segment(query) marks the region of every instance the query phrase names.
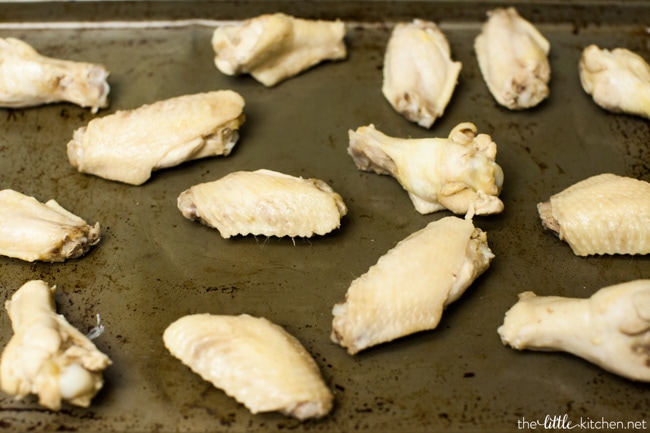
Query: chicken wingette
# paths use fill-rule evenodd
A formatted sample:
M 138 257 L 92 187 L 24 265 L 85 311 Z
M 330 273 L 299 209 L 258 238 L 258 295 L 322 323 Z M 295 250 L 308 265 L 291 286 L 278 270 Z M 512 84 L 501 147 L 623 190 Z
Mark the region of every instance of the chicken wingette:
M 217 228 L 224 239 L 237 235 L 253 235 L 303 237 L 326 234 L 340 226 L 340 220 L 347 212 L 347 207 L 339 194 L 323 181 L 318 179 L 306 179 L 264 169 L 253 171 L 239 171 L 231 173 L 218 180 L 195 185 L 180 194 L 177 200 L 177 205 L 182 214 L 188 219 L 198 221 L 210 227 Z
M 259 318 L 244 314 L 238 316 L 195 314 L 182 317 L 168 326 L 163 333 L 163 340 L 166 348 L 193 371 L 245 406 L 253 413 L 278 411 L 301 420 L 324 417 L 332 409 L 333 395 L 323 380 L 318 366 L 300 342 L 281 327 L 264 318 Z
M 337 60 L 345 58 L 347 54 L 345 43 L 345 24 L 339 21 L 310 20 L 297 18 L 280 13 L 262 15 L 237 24 L 220 26 L 213 33 L 212 44 L 215 55 L 215 64 L 218 70 L 227 75 L 236 75 L 247 73 L 269 88 L 325 60 Z
M 10 189 L 0 190 L 0 255 L 17 258 L 26 261 L 62 262 L 68 259 L 78 258 L 88 252 L 90 248 L 100 242 L 100 226 L 98 222 L 92 226 L 82 219 L 62 207 L 53 199 L 43 203 L 34 198 Z
M 78 171 L 133 185 L 141 185 L 151 177 L 152 171 L 175 166 L 187 161 L 213 156 L 228 156 L 239 139 L 238 130 L 245 118 L 243 113 L 244 99 L 235 91 L 223 90 L 176 97 L 94 119 L 86 125 L 74 131 L 73 138 L 67 145 L 68 160 Z
M 486 270 L 494 256 L 487 243 L 487 234 L 474 226 L 471 221 L 455 217 L 445 217 L 410 235 L 385 254 L 364 274 L 353 281 L 347 291 L 344 302 L 335 305 L 332 310 L 333 316 L 331 339 L 347 349 L 348 353 L 355 354 L 364 349 L 417 332 L 436 328 L 440 321 L 445 307 L 459 298 L 480 274 Z
M 650 254 L 650 183 L 632 178 L 606 173 L 585 179 L 550 197 L 547 202 L 539 203 L 537 207 L 543 226 L 558 235 L 560 239 L 566 241 L 576 255 L 583 256 L 599 254 Z
M 436 24 L 432 22 L 417 19 L 409 23 L 398 23 L 394 28 L 388 43 L 384 59 L 382 92 L 394 109 L 409 120 L 429 129 L 438 117 L 442 116 L 457 84 L 462 64 L 452 60 L 449 44 L 445 36 Z
M 475 42 L 474 46 L 481 72 L 489 90 L 499 104 L 512 110 L 526 109 L 537 105 L 548 97 L 551 72 L 548 56 L 550 45 L 546 38 L 529 22 L 520 16 L 514 7 L 498 8 L 488 12 L 488 18 Z
M 650 65 L 639 55 L 625 48 L 616 48 L 612 50 L 602 49 L 593 44 L 586 47 L 582 53 L 579 64 L 580 81 L 585 92 L 590 95 L 599 106 L 611 112 L 619 112 L 641 116 L 650 119 Z

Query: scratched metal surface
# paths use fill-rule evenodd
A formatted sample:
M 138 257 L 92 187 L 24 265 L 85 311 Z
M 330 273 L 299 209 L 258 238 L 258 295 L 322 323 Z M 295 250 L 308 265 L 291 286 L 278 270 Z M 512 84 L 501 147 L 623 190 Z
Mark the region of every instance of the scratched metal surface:
M 0 394 L 0 427 L 12 431 L 279 431 L 512 431 L 520 421 L 560 415 L 572 420 L 648 421 L 650 402 L 648 386 L 619 378 L 575 357 L 559 353 L 517 352 L 501 345 L 496 330 L 520 291 L 583 297 L 606 285 L 650 276 L 649 258 L 624 256 L 580 258 L 540 226 L 535 204 L 585 177 L 609 171 L 650 181 L 649 122 L 640 118 L 607 113 L 596 106 L 580 89 L 576 66 L 582 48 L 591 42 L 607 47 L 625 46 L 650 59 L 649 39 L 641 20 L 650 10 L 646 2 L 581 2 L 577 3 L 515 2 L 522 14 L 536 23 L 551 43 L 551 97 L 539 107 L 525 112 L 510 112 L 495 104 L 480 76 L 471 44 L 491 2 L 191 2 L 0 4 L 0 36 L 20 37 L 49 56 L 104 63 L 110 70 L 111 106 L 96 116 L 182 94 L 227 88 L 240 92 L 246 100 L 247 119 L 232 156 L 196 161 L 156 173 L 148 183 L 137 188 L 77 173 L 67 161 L 65 147 L 74 130 L 95 117 L 86 110 L 65 103 L 29 109 L 0 109 L 0 188 L 12 188 L 44 201 L 52 198 L 81 217 L 103 224 L 103 241 L 85 257 L 61 264 L 30 263 L 0 257 L 0 300 L 4 301 L 25 281 L 41 278 L 58 287 L 56 300 L 59 312 L 81 330 L 91 329 L 99 312 L 107 331 L 94 341 L 115 362 L 105 373 L 106 385 L 88 409 L 65 406 L 58 414 L 41 409 L 32 397 L 19 402 Z M 403 237 L 448 214 L 419 215 L 394 179 L 357 171 L 346 152 L 348 129 L 371 123 L 390 135 L 405 137 L 445 136 L 460 121 L 473 121 L 496 141 L 506 180 L 502 196 L 506 207 L 503 215 L 475 218 L 476 225 L 486 230 L 495 258 L 490 269 L 445 313 L 438 328 L 386 344 L 352 357 L 329 340 L 332 304 L 342 300 L 349 284 Z M 160 338 L 165 326 L 182 315 L 201 312 L 262 315 L 281 325 L 298 338 L 313 355 L 335 395 L 335 409 L 323 420 L 300 423 L 278 414 L 254 415 L 170 357 Z M 343 196 L 350 210 L 338 232 L 310 240 L 243 237 L 223 240 L 216 231 L 184 219 L 174 204 L 179 193 L 193 184 L 216 179 L 232 171 L 265 168 L 325 180 Z M 302 16 L 345 19 L 348 24 L 346 61 L 324 64 L 269 90 L 248 77 L 231 78 L 221 75 L 212 65 L 211 26 L 193 21 L 184 26 L 153 28 L 66 28 L 63 22 L 237 19 L 278 10 Z M 454 57 L 463 63 L 460 81 L 445 115 L 428 131 L 409 123 L 392 110 L 381 94 L 381 65 L 391 23 L 416 17 L 438 21 L 449 39 Z M 0 346 L 4 346 L 12 334 L 5 310 L 0 311 Z M 7 23 L 45 22 L 45 28 L 13 28 Z

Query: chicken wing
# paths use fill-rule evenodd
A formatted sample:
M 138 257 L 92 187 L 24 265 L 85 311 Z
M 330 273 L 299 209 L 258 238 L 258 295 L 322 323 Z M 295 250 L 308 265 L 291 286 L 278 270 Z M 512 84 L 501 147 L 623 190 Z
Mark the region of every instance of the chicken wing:
M 548 84 L 551 74 L 551 69 L 547 57 L 550 50 L 550 44 L 538 30 L 529 22 L 521 17 L 515 9 L 511 7 L 506 9 L 498 8 L 488 12 L 488 18 L 475 42 L 474 46 L 481 72 L 490 92 L 499 104 L 512 110 L 526 109 L 537 105 L 549 96 Z
M 607 173 L 588 178 L 569 187 L 563 191 L 550 197 L 549 201 L 537 205 L 538 212 L 544 227 L 558 234 L 559 238 L 567 242 L 575 254 L 582 256 L 601 254 L 650 254 L 650 183 L 632 178 Z
M 257 318 L 245 314 L 233 316 L 197 314 L 183 317 L 174 322 L 164 331 L 163 340 L 167 349 L 193 371 L 244 405 L 253 413 L 278 411 L 301 420 L 324 417 L 332 408 L 333 396 L 323 380 L 317 364 L 297 339 L 288 333 L 281 327 L 263 318 Z
M 0 106 L 13 108 L 34 106 L 56 102 L 70 102 L 85 107 L 90 107 L 93 113 L 108 106 L 107 98 L 110 88 L 107 82 L 109 73 L 105 65 L 50 58 L 40 54 L 32 47 L 24 41 L 13 38 L 0 38 Z
M 650 118 L 650 65 L 639 55 L 622 47 L 611 50 L 601 49 L 595 45 L 590 45 L 583 50 L 579 64 L 580 80 L 584 91 L 592 96 L 594 101 L 604 109 L 614 112 L 621 112 Z
M 429 129 L 436 119 L 441 116 L 450 100 L 457 83 L 462 64 L 451 60 L 451 52 L 447 39 L 435 23 L 417 19 L 410 23 L 398 23 L 393 30 L 387 46 L 384 60 L 382 92 L 395 110 L 409 120 Z
M 185 217 L 191 220 L 197 220 L 206 225 L 218 229 L 223 238 L 247 234 L 272 236 L 309 237 L 315 234 L 323 235 L 339 227 L 341 217 L 347 214 L 347 208 L 340 195 L 322 180 L 316 179 L 304 179 L 269 170 L 262 169 L 253 172 L 243 171 L 234 172 L 216 181 L 196 185 L 180 194 L 177 201 L 179 209 Z
M 30 262 L 37 261 L 60 262 L 81 256 L 100 241 L 100 225 L 96 222 L 92 227 L 82 219 L 61 207 L 55 200 L 50 200 L 44 204 L 33 198 L 10 189 L 0 190 L 0 254 L 6 256 L 17 258 Z
M 436 138 L 426 139 L 403 139 L 390 137 L 375 129 L 374 125 L 361 127 L 354 131 L 350 130 L 348 152 L 352 157 L 358 169 L 394 176 L 408 193 L 417 211 L 425 214 L 447 209 L 457 214 L 466 214 L 470 219 L 473 214 L 479 215 L 499 213 L 504 209 L 503 202 L 498 198 L 503 182 L 503 171 L 495 161 L 497 147 L 488 134 L 476 134 L 477 128 L 473 123 L 461 123 L 454 128 L 447 139 Z
M 87 125 L 74 131 L 73 138 L 67 145 L 67 152 L 70 163 L 81 172 L 96 175 L 103 178 L 139 186 L 150 178 L 152 171 L 175 166 L 187 161 L 212 156 L 229 154 L 239 138 L 238 129 L 244 121 L 244 100 L 237 92 L 225 90 L 176 97 L 127 111 L 119 111 L 111 115 L 91 120 Z
M 507 312 L 502 326 L 497 329 L 503 343 L 519 350 L 564 351 L 573 354 L 616 374 L 637 381 L 650 382 L 650 280 L 637 280 L 602 288 L 587 299 L 570 298 L 555 296 L 537 296 L 531 291 L 520 293 L 518 302 Z
M 471 221 L 455 217 L 446 217 L 430 223 L 423 229 L 414 233 L 400 242 L 383 256 L 363 275 L 354 280 L 349 287 L 343 303 L 336 304 L 333 309 L 332 340 L 345 347 L 351 355 L 375 345 L 386 342 L 420 331 L 434 329 L 440 321 L 444 308 L 459 298 L 477 277 L 487 269 L 494 256 L 488 246 L 486 233 L 475 227 Z
M 96 348 L 90 340 L 67 322 L 63 316 L 56 313 L 53 296 L 56 289 L 39 280 L 34 280 L 26 283 L 6 302 L 5 306 L 11 321 L 14 334 L 4 349 L 0 362 L 0 383 L 3 391 L 20 399 L 31 393 L 38 395 L 40 404 L 52 410 L 60 410 L 63 401 L 79 406 L 88 407 L 92 399 L 104 384 L 102 373 L 111 363 L 110 359 Z
M 223 73 L 227 75 L 251 74 L 255 79 L 269 88 L 323 61 L 343 59 L 348 55 L 344 41 L 345 29 L 344 23 L 340 21 L 309 20 L 297 18 L 280 13 L 262 15 L 237 24 L 218 27 L 213 33 L 212 44 L 215 55 L 215 65 Z

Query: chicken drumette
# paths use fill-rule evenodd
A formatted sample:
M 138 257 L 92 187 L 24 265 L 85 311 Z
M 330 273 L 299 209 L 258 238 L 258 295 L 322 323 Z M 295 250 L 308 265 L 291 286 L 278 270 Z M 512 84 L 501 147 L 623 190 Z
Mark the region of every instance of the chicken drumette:
M 524 292 L 519 295 L 519 301 L 506 313 L 503 325 L 497 329 L 503 343 L 519 350 L 565 351 L 587 360 L 611 372 L 636 381 L 650 381 L 650 280 L 637 280 L 602 288 L 589 298 L 584 299 L 553 296 L 538 296 L 531 292 Z
M 0 106 L 7 107 L 27 107 L 57 102 L 70 102 L 85 107 L 90 107 L 93 113 L 108 105 L 107 99 L 110 88 L 107 82 L 109 72 L 105 66 L 98 64 L 57 59 L 41 55 L 33 47 L 21 40 L 13 38 L 0 38 Z

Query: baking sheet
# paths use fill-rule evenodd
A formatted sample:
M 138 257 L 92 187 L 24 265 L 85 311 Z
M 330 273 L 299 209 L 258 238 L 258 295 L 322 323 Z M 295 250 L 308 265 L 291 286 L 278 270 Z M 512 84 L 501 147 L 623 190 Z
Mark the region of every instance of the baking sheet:
M 502 346 L 496 331 L 520 291 L 531 290 L 539 294 L 587 297 L 602 286 L 650 276 L 649 257 L 575 257 L 568 246 L 541 228 L 535 205 L 564 188 L 591 175 L 609 172 L 650 180 L 649 121 L 603 111 L 580 89 L 577 68 L 581 48 L 592 42 L 607 48 L 624 46 L 649 59 L 649 41 L 642 18 L 650 9 L 645 2 L 513 2 L 523 15 L 534 22 L 551 43 L 551 98 L 532 111 L 510 112 L 495 103 L 480 76 L 472 46 L 486 11 L 498 3 L 484 2 L 155 2 L 0 3 L 0 36 L 25 39 L 44 55 L 106 64 L 110 70 L 111 105 L 97 116 L 182 94 L 229 88 L 245 96 L 247 119 L 234 152 L 229 157 L 205 159 L 155 173 L 150 181 L 138 188 L 79 173 L 68 163 L 65 148 L 74 130 L 96 116 L 67 103 L 20 110 L 0 109 L 0 186 L 59 203 L 90 222 L 100 221 L 104 238 L 86 257 L 61 264 L 30 263 L 0 257 L 0 299 L 2 303 L 27 280 L 42 279 L 57 286 L 57 310 L 82 331 L 95 327 L 98 313 L 107 331 L 94 341 L 115 363 L 105 371 L 106 384 L 88 409 L 65 406 L 58 414 L 42 409 L 32 397 L 19 401 L 0 394 L 0 426 L 11 431 L 282 431 L 514 431 L 525 422 L 561 415 L 576 424 L 585 420 L 648 422 L 649 386 L 619 378 L 575 357 L 559 353 L 519 352 Z M 491 266 L 458 301 L 448 307 L 438 328 L 367 350 L 353 357 L 329 340 L 332 304 L 342 300 L 349 284 L 402 238 L 449 213 L 418 215 L 403 189 L 392 178 L 358 171 L 347 154 L 347 131 L 372 122 L 386 134 L 402 137 L 445 137 L 454 125 L 470 120 L 498 143 L 497 161 L 505 171 L 504 214 L 475 218 L 475 224 L 485 230 L 495 257 Z M 161 338 L 165 326 L 184 314 L 203 313 L 264 315 L 296 336 L 315 358 L 335 396 L 335 409 L 325 419 L 301 423 L 276 413 L 254 415 L 187 369 L 164 350 Z M 193 184 L 214 180 L 233 171 L 262 168 L 326 180 L 344 199 L 350 209 L 339 231 L 312 240 L 242 237 L 225 240 L 214 230 L 184 219 L 174 204 L 179 193 Z M 210 20 L 226 21 L 278 10 L 309 18 L 345 19 L 349 57 L 344 61 L 324 64 L 268 90 L 249 77 L 225 77 L 212 64 Z M 438 21 L 449 40 L 454 58 L 464 63 L 459 84 L 444 116 L 428 131 L 410 123 L 393 111 L 381 94 L 383 52 L 393 23 L 418 17 Z M 0 346 L 12 335 L 4 309 L 0 314 Z

